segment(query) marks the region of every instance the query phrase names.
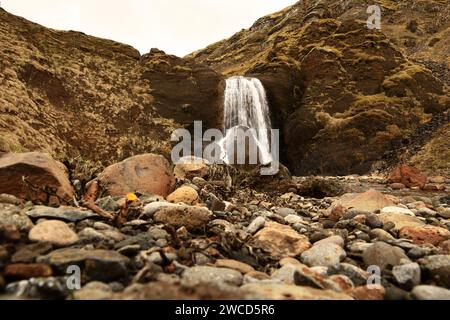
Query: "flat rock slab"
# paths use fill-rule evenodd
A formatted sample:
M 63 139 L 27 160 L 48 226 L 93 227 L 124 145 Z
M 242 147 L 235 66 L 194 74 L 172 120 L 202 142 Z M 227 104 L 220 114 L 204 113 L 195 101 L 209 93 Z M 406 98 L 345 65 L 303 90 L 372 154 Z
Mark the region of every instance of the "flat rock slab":
M 83 221 L 81 220 L 99 218 L 100 216 L 96 214 L 89 210 L 86 210 L 73 207 L 63 207 L 55 208 L 43 206 L 36 206 L 30 210 L 26 212 L 27 216 L 34 219 L 46 218 L 55 219 L 60 219 L 65 221 L 74 222 Z

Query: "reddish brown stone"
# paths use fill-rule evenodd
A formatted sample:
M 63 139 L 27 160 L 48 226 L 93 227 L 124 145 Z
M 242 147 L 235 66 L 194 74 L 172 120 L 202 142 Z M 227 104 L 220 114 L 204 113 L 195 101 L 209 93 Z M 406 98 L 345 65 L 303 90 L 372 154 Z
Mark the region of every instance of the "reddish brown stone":
M 20 236 L 20 232 L 15 226 L 9 225 L 0 225 L 0 240 L 9 241 L 15 241 L 20 240 L 21 234 Z
M 446 229 L 438 227 L 432 226 L 408 226 L 402 228 L 399 233 L 399 237 L 403 238 L 410 239 L 416 244 L 427 244 L 438 245 L 446 240 L 450 239 L 450 232 Z
M 152 193 L 166 197 L 174 188 L 175 181 L 172 169 L 168 161 L 163 156 L 152 154 L 144 154 L 129 158 L 119 163 L 107 167 L 97 178 L 102 192 L 112 196 L 123 196 L 129 193 Z
M 6 266 L 4 270 L 4 274 L 5 278 L 15 280 L 22 280 L 39 277 L 49 277 L 53 275 L 53 272 L 50 266 L 46 264 L 11 264 Z
M 377 285 L 369 286 L 365 285 L 367 286 L 360 286 L 350 290 L 346 293 L 353 297 L 357 300 L 384 300 L 385 290 L 381 285 Z
M 423 188 L 424 191 L 441 191 L 445 190 L 445 185 L 439 184 L 426 184 Z
M 388 178 L 388 183 L 400 183 L 408 187 L 418 187 L 423 188 L 427 182 L 427 176 L 421 173 L 416 169 L 412 167 L 404 165 L 401 165 L 392 171 Z
M 21 199 L 50 204 L 66 204 L 73 201 L 74 191 L 68 178 L 67 168 L 61 163 L 55 160 L 47 154 L 36 152 L 18 154 L 14 153 L 0 153 L 0 193 L 4 193 L 16 196 Z
M 406 186 L 404 184 L 400 183 L 393 183 L 389 185 L 390 188 L 394 190 L 400 190 L 406 188 Z

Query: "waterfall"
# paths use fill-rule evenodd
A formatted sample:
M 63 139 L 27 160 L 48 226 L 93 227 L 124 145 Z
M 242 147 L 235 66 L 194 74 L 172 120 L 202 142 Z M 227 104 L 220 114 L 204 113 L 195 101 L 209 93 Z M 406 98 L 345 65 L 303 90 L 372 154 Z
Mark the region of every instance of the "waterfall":
M 260 80 L 256 78 L 249 78 L 240 76 L 236 76 L 226 80 L 224 115 L 225 136 L 222 143 L 222 160 L 229 164 L 233 155 L 227 154 L 228 147 L 236 142 L 238 132 L 243 130 L 254 129 L 248 132 L 249 137 L 256 146 L 259 153 L 258 163 L 263 164 L 267 164 L 273 160 L 270 151 L 269 137 L 271 126 L 269 114 L 269 108 L 265 90 Z

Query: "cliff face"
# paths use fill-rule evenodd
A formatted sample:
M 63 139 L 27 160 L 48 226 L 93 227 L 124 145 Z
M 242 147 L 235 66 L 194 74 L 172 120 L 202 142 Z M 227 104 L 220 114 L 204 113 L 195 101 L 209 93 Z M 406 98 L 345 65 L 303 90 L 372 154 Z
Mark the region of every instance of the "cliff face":
M 266 87 L 271 105 L 273 121 L 283 132 L 283 146 L 289 165 L 296 174 L 343 174 L 368 172 L 387 151 L 398 148 L 403 138 L 431 119 L 434 114 L 439 114 L 450 107 L 450 97 L 448 89 L 443 81 L 449 69 L 448 48 L 445 43 L 449 28 L 448 15 L 449 3 L 445 1 L 347 1 L 325 0 L 321 1 L 302 1 L 282 11 L 260 19 L 249 30 L 243 30 L 231 37 L 192 54 L 188 58 L 205 63 L 226 75 L 244 74 L 260 78 Z M 367 6 L 378 3 L 382 8 L 382 30 L 369 30 L 366 26 Z
M 170 135 L 174 129 L 190 124 L 193 119 L 203 119 L 205 127 L 219 127 L 222 118 L 223 82 L 222 76 L 207 66 L 168 55 L 155 49 L 142 57 L 133 47 L 71 31 L 63 32 L 49 29 L 10 14 L 0 8 L 0 151 L 45 151 L 59 159 L 79 157 L 90 160 L 99 160 L 105 164 L 120 160 L 134 154 L 153 152 L 168 155 L 170 150 Z

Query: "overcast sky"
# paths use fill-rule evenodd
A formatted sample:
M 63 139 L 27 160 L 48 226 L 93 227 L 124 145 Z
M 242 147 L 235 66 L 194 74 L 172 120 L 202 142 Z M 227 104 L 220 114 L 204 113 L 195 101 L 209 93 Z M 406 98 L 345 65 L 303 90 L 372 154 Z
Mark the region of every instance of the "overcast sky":
M 1 6 L 8 11 L 32 21 L 56 29 L 81 31 L 87 34 L 114 40 L 132 45 L 142 53 L 148 52 L 150 48 L 156 47 L 168 53 L 183 56 L 229 36 L 242 29 L 250 27 L 258 18 L 282 9 L 297 2 L 297 0 L 121 0 L 1 0 Z

